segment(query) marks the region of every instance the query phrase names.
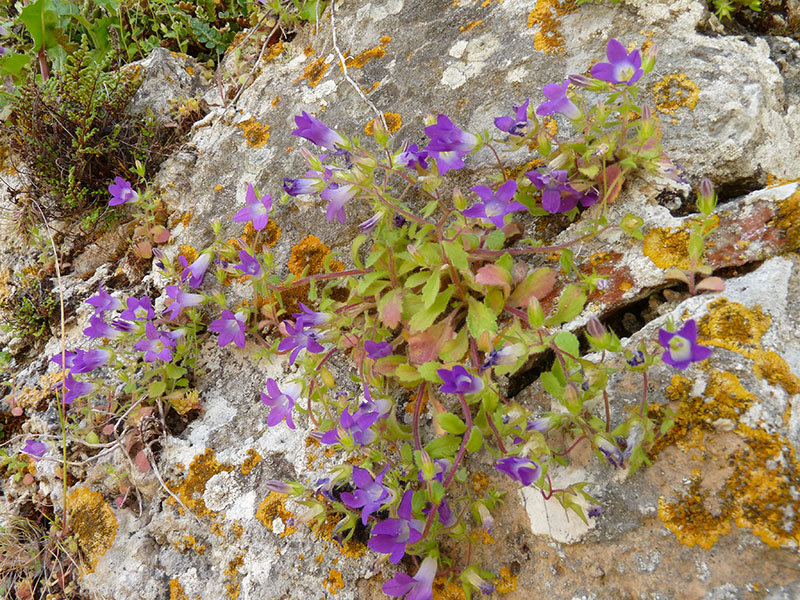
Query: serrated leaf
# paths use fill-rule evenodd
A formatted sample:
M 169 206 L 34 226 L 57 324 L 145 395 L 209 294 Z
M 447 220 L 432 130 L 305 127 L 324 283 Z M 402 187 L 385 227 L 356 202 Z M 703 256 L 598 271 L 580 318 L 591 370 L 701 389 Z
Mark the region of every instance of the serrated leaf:
M 17 76 L 21 73 L 22 69 L 31 62 L 31 57 L 26 54 L 13 54 L 9 53 L 0 58 L 0 74 L 8 73 L 12 75 Z
M 406 363 L 402 364 L 398 365 L 394 372 L 394 376 L 402 383 L 409 385 L 417 385 L 423 381 L 417 370 Z
M 436 360 L 444 344 L 455 337 L 455 334 L 448 318 L 438 323 L 415 334 L 411 335 L 408 339 L 408 347 L 409 361 L 413 364 L 421 364 Z
M 482 332 L 487 331 L 492 334 L 496 333 L 497 329 L 496 315 L 484 304 L 472 296 L 468 296 L 468 304 L 467 325 L 470 333 L 474 338 L 478 338 Z
M 428 309 L 421 311 L 415 313 L 409 321 L 409 328 L 412 333 L 416 333 L 430 327 L 434 322 L 444 311 L 453 293 L 454 287 L 451 285 L 438 294 L 432 306 Z
M 442 383 L 436 371 L 444 366 L 438 361 L 430 361 L 416 367 L 421 376 L 427 381 L 434 383 Z
M 443 361 L 448 362 L 460 362 L 462 358 L 467 352 L 469 347 L 468 338 L 468 331 L 462 327 L 455 338 L 450 340 L 443 344 L 438 357 Z
M 431 276 L 431 271 L 425 270 L 413 274 L 408 277 L 404 285 L 408 288 L 414 288 L 427 282 Z
M 434 271 L 430 273 L 430 277 L 423 287 L 421 292 L 423 303 L 423 308 L 428 309 L 433 305 L 440 290 L 440 280 L 439 271 Z
M 378 303 L 378 311 L 379 317 L 385 326 L 391 329 L 396 328 L 400 322 L 402 314 L 403 292 L 403 288 L 395 288 L 383 296 Z
M 445 249 L 445 253 L 450 263 L 460 270 L 467 271 L 469 267 L 468 255 L 459 241 L 445 241 L 441 243 Z
M 166 382 L 162 380 L 156 381 L 150 384 L 148 388 L 148 393 L 150 398 L 153 399 L 160 397 L 166 389 Z
M 550 395 L 559 400 L 563 398 L 564 392 L 564 386 L 559 382 L 557 377 L 552 372 L 545 372 L 541 374 L 540 379 L 542 386 Z
M 573 356 L 578 357 L 579 355 L 579 351 L 580 343 L 577 337 L 573 333 L 566 331 L 559 331 L 554 338 L 554 343 L 562 350 Z
M 505 234 L 502 230 L 498 229 L 494 229 L 486 238 L 486 246 L 491 250 L 496 251 L 502 249 L 505 243 L 506 238 Z
M 466 450 L 469 452 L 477 452 L 481 447 L 483 443 L 483 436 L 481 432 L 477 427 L 473 427 L 471 431 L 469 439 L 466 446 Z
M 475 277 L 475 281 L 483 285 L 500 287 L 507 294 L 509 293 L 512 280 L 510 272 L 506 269 L 497 264 L 486 264 L 478 270 Z
M 184 375 L 187 371 L 186 369 L 177 365 L 173 364 L 167 364 L 166 369 L 167 375 L 172 379 L 178 379 Z
M 461 440 L 460 438 L 449 434 L 444 436 L 436 438 L 425 446 L 425 450 L 432 459 L 443 458 L 452 458 L 455 454 L 460 446 Z
M 509 305 L 519 308 L 527 307 L 532 297 L 535 297 L 540 300 L 548 295 L 552 290 L 556 281 L 556 273 L 553 269 L 545 268 L 540 268 L 527 276 L 514 290 L 508 300 Z
M 568 322 L 580 314 L 584 307 L 587 297 L 583 290 L 577 284 L 569 284 L 563 291 L 559 298 L 556 312 L 545 320 L 545 325 L 549 327 Z
M 57 13 L 48 7 L 46 0 L 37 0 L 23 8 L 19 15 L 19 19 L 26 27 L 30 35 L 34 42 L 33 51 L 37 52 L 43 48 L 47 39 L 51 36 L 53 31 L 57 24 Z
M 452 434 L 460 435 L 466 431 L 466 425 L 461 419 L 452 413 L 442 412 L 436 416 L 439 426 L 445 431 Z

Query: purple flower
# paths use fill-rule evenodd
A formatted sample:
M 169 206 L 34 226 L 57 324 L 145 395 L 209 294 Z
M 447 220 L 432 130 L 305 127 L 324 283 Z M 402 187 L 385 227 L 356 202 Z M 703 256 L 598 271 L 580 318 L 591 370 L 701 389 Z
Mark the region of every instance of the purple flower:
M 137 342 L 134 346 L 135 349 L 144 352 L 144 358 L 146 362 L 153 362 L 157 360 L 161 360 L 166 362 L 171 361 L 173 357 L 171 349 L 176 346 L 176 342 L 164 332 L 158 330 L 152 323 L 148 322 L 145 327 L 145 332 L 146 338 Z
M 362 524 L 366 526 L 369 515 L 380 509 L 385 504 L 390 501 L 392 496 L 389 490 L 382 484 L 383 478 L 388 468 L 388 464 L 374 480 L 368 470 L 357 467 L 353 467 L 353 481 L 357 488 L 353 493 L 345 492 L 341 493 L 341 499 L 344 504 L 351 508 L 363 507 L 361 513 Z
M 529 459 L 517 456 L 513 456 L 499 459 L 496 464 L 496 470 L 504 473 L 514 480 L 521 482 L 524 486 L 528 486 L 534 481 L 538 479 L 541 473 L 540 465 Z
M 440 175 L 444 175 L 447 171 L 460 169 L 465 166 L 462 157 L 468 154 L 478 146 L 480 139 L 474 135 L 463 131 L 454 125 L 446 115 L 439 114 L 436 123 L 425 128 L 425 132 L 431 140 L 427 147 L 428 156 L 436 160 Z
M 307 178 L 300 178 L 294 179 L 288 178 L 284 178 L 283 187 L 286 193 L 292 196 L 297 196 L 303 194 L 311 194 L 315 192 L 318 181 L 317 179 Z
M 134 297 L 129 297 L 127 300 L 127 309 L 120 314 L 120 318 L 128 321 L 143 320 L 150 320 L 154 318 L 155 314 L 150 297 L 143 297 L 141 300 Z
M 625 361 L 632 367 L 637 367 L 645 362 L 645 358 L 644 353 L 640 350 L 636 350 L 633 354 L 629 360 Z
M 463 581 L 479 591 L 484 595 L 490 595 L 494 593 L 495 587 L 491 582 L 483 578 L 479 572 L 477 567 L 473 565 L 469 567 L 462 573 L 461 578 Z M 484 572 L 485 577 L 491 576 L 491 574 Z
M 391 343 L 383 341 L 381 342 L 377 342 L 370 340 L 364 341 L 364 349 L 367 355 L 370 359 L 375 360 L 391 355 L 393 351 Z
M 446 528 L 452 527 L 457 522 L 457 518 L 452 511 L 449 506 L 445 499 L 442 499 L 440 503 L 438 511 L 438 515 L 439 521 L 442 526 Z
M 107 364 L 111 357 L 111 352 L 104 349 L 93 349 L 86 351 L 77 349 L 69 367 L 71 372 L 75 374 L 86 373 Z M 57 364 L 60 363 L 61 356 L 57 355 L 58 360 Z
M 623 466 L 624 459 L 622 452 L 617 447 L 617 446 L 602 436 L 595 436 L 594 443 L 597 448 L 611 465 L 618 468 Z
M 583 193 L 579 192 L 568 183 L 568 174 L 566 170 L 553 170 L 549 173 L 543 173 L 536 170 L 524 173 L 542 193 L 542 207 L 550 213 L 556 213 L 567 212 L 576 207 L 579 202 L 584 208 L 592 205 L 598 200 L 598 193 L 593 187 Z
M 546 416 L 528 420 L 526 424 L 526 431 L 530 431 L 535 430 L 541 433 L 547 433 L 559 427 L 561 423 L 561 419 L 557 416 L 552 414 Z
M 440 393 L 467 394 L 473 394 L 479 392 L 483 389 L 483 381 L 479 378 L 469 373 L 465 367 L 461 365 L 457 365 L 451 369 L 438 369 L 437 374 L 444 382 L 440 389 Z
M 314 353 L 320 353 L 324 351 L 323 346 L 317 341 L 318 337 L 318 333 L 312 330 L 305 330 L 305 324 L 301 317 L 294 327 L 289 321 L 285 321 L 285 326 L 286 330 L 289 335 L 281 341 L 278 346 L 278 351 L 283 352 L 291 350 L 290 359 L 290 364 L 294 363 L 301 349 L 305 349 L 309 352 Z
M 432 481 L 438 481 L 439 483 L 443 483 L 444 476 L 450 468 L 451 461 L 446 459 L 434 459 L 434 473 Z M 418 474 L 418 481 L 422 482 L 426 481 L 421 470 Z
M 677 369 L 685 369 L 689 364 L 707 359 L 712 354 L 712 348 L 702 346 L 697 343 L 697 328 L 695 320 L 688 320 L 679 332 L 670 332 L 664 329 L 659 329 L 659 343 L 666 349 L 662 357 L 663 361 Z
M 332 149 L 345 143 L 345 139 L 339 134 L 320 121 L 313 118 L 304 111 L 301 115 L 295 116 L 296 129 L 292 131 L 292 135 L 298 136 L 308 140 L 317 145 Z
M 185 268 L 180 279 L 185 282 L 189 278 L 189 285 L 193 288 L 197 288 L 202 282 L 211 260 L 211 254 L 207 253 L 202 253 L 191 265 L 187 266 L 187 259 L 182 255 L 179 256 L 179 262 Z
M 105 322 L 101 316 L 97 315 L 93 315 L 90 319 L 90 326 L 83 331 L 84 335 L 92 339 L 102 338 L 115 339 L 121 336 L 122 332 L 112 327 Z
M 62 353 L 60 352 L 55 355 L 51 357 L 50 361 L 55 363 L 61 368 L 72 368 L 74 359 L 78 352 L 72 351 L 65 351 L 63 358 L 64 358 L 64 365 L 62 365 Z
M 413 490 L 407 490 L 404 495 L 397 510 L 398 518 L 387 519 L 374 525 L 371 531 L 372 535 L 368 543 L 370 549 L 383 554 L 390 554 L 389 561 L 397 565 L 404 556 L 407 544 L 413 544 L 421 539 L 424 524 L 421 520 L 413 519 L 412 508 Z
M 98 295 L 90 297 L 85 302 L 95 307 L 95 314 L 101 314 L 108 310 L 119 310 L 123 308 L 123 304 L 121 300 L 112 296 L 108 292 L 104 290 L 101 283 L 99 287 Z
M 47 450 L 47 445 L 44 443 L 31 440 L 27 440 L 25 446 L 20 451 L 31 456 L 35 462 L 38 462 Z
M 370 428 L 375 422 L 387 416 L 391 408 L 391 401 L 383 399 L 376 402 L 363 402 L 356 411 L 351 414 L 348 408 L 344 409 L 340 417 L 339 427 L 321 434 L 320 442 L 324 444 L 342 443 L 342 435 L 349 435 L 355 444 L 364 445 L 371 444 L 377 437 L 377 433 Z
M 479 218 L 491 221 L 497 227 L 501 229 L 504 225 L 505 215 L 515 212 L 527 210 L 525 206 L 519 202 L 512 201 L 517 189 L 516 181 L 510 180 L 500 186 L 496 192 L 486 186 L 477 186 L 470 188 L 484 201 L 463 211 L 464 217 Z
M 118 318 L 112 321 L 111 326 L 117 332 L 124 332 L 129 333 L 135 330 L 135 327 L 133 323 Z
M 502 131 L 511 135 L 523 135 L 528 122 L 527 112 L 530 99 L 527 99 L 523 104 L 514 106 L 515 116 L 504 116 L 493 119 L 495 126 Z
M 429 556 L 424 559 L 415 576 L 412 577 L 405 573 L 399 572 L 382 586 L 382 591 L 389 596 L 396 597 L 406 596 L 406 600 L 432 600 L 433 596 L 432 586 L 437 572 L 437 559 Z
M 543 87 L 543 94 L 549 100 L 539 105 L 536 109 L 536 113 L 540 115 L 551 115 L 557 113 L 563 114 L 571 119 L 576 119 L 581 116 L 581 112 L 575 104 L 567 98 L 566 92 L 570 82 L 568 80 L 561 84 L 549 84 Z
M 385 213 L 379 212 L 374 215 L 368 219 L 359 224 L 359 229 L 365 234 L 370 233 L 380 221 Z
M 203 300 L 203 295 L 185 292 L 178 286 L 174 285 L 166 286 L 166 291 L 167 295 L 172 301 L 164 311 L 164 314 L 169 313 L 169 320 L 175 319 L 183 308 L 199 305 Z
M 345 224 L 346 220 L 346 213 L 343 206 L 356 195 L 356 190 L 354 186 L 350 185 L 340 185 L 332 181 L 328 186 L 320 195 L 322 199 L 328 201 L 326 212 L 326 217 L 328 221 L 338 220 L 341 224 Z
M 118 176 L 115 179 L 115 183 L 108 186 L 108 191 L 113 195 L 109 202 L 109 206 L 115 206 L 138 201 L 139 197 L 138 193 L 134 190 L 129 182 Z
M 235 269 L 242 271 L 243 275 L 249 275 L 257 279 L 263 275 L 263 270 L 257 258 L 251 255 L 244 250 L 240 250 L 239 257 L 242 262 L 238 265 L 234 265 Z
M 409 145 L 404 145 L 404 149 L 398 153 L 395 159 L 396 163 L 406 168 L 413 168 L 418 167 L 426 170 L 428 167 L 426 159 L 429 155 L 425 150 L 419 151 L 417 144 L 411 144 Z
M 261 393 L 261 399 L 264 404 L 273 408 L 272 409 L 267 419 L 267 424 L 272 427 L 276 425 L 285 419 L 288 427 L 294 430 L 295 426 L 292 416 L 292 412 L 294 405 L 302 390 L 302 386 L 295 382 L 290 383 L 285 386 L 282 392 L 274 379 L 270 378 L 267 381 L 267 393 Z
M 314 327 L 327 324 L 332 318 L 330 314 L 326 313 L 313 311 L 301 302 L 299 302 L 302 313 L 293 313 L 293 315 L 296 319 L 297 326 L 299 327 L 301 322 L 303 327 L 307 326 Z
M 636 82 L 643 74 L 641 55 L 638 49 L 633 50 L 629 55 L 623 46 L 617 39 L 609 39 L 606 52 L 609 62 L 596 63 L 591 70 L 591 75 L 600 80 L 616 84 L 623 83 L 630 85 Z
M 266 194 L 259 199 L 252 185 L 248 183 L 248 189 L 246 193 L 246 206 L 238 211 L 233 218 L 233 222 L 242 222 L 246 223 L 251 221 L 255 230 L 259 231 L 264 229 L 267 225 L 269 217 L 269 213 L 272 207 L 272 197 Z
M 492 349 L 485 357 L 485 361 L 478 370 L 482 372 L 497 365 L 502 365 L 514 363 L 525 353 L 525 347 L 521 344 L 509 344 L 500 349 Z
M 63 382 L 66 393 L 62 401 L 65 404 L 69 404 L 79 397 L 92 393 L 98 387 L 94 383 L 78 381 L 74 379 L 71 373 L 68 373 Z M 53 387 L 55 391 L 59 391 L 63 388 L 61 383 L 56 383 Z
M 220 334 L 218 342 L 219 347 L 224 347 L 233 341 L 238 348 L 245 348 L 245 327 L 246 315 L 241 311 L 235 314 L 231 311 L 227 309 L 222 311 L 221 316 L 209 325 L 209 330 Z

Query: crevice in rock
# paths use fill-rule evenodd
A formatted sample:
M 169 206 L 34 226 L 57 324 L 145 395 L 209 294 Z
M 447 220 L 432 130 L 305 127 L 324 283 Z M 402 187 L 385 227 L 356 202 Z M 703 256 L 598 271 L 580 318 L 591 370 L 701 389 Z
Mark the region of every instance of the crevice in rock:
M 718 183 L 714 181 L 714 186 L 717 197 L 717 205 L 724 204 L 742 197 L 752 192 L 763 189 L 766 185 L 766 175 L 759 167 L 754 174 L 729 181 Z
M 555 359 L 555 354 L 552 350 L 548 350 L 531 358 L 528 367 L 510 376 L 509 375 L 506 396 L 508 398 L 513 398 L 537 380 L 542 373 L 550 370 Z

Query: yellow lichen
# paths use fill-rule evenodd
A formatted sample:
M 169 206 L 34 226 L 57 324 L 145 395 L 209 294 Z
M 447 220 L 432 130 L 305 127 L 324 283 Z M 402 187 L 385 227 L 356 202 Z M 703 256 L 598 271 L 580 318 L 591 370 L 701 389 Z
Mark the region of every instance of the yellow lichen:
M 402 117 L 397 113 L 387 112 L 383 114 L 389 133 L 396 133 L 402 125 Z M 369 135 L 373 135 L 375 123 L 376 119 L 373 119 L 368 122 L 364 128 L 365 133 Z
M 382 58 L 386 53 L 386 47 L 392 39 L 388 36 L 383 36 L 380 40 L 380 46 L 362 52 L 354 57 L 349 56 L 349 51 L 344 53 L 345 64 L 348 69 L 353 68 L 360 69 L 369 61 L 376 58 Z M 340 62 L 340 71 L 344 71 Z
M 294 84 L 306 79 L 307 79 L 311 88 L 316 87 L 324 76 L 330 66 L 325 61 L 325 56 L 320 56 L 306 67 L 303 75 L 294 80 Z
M 512 575 L 511 571 L 507 568 L 501 568 L 498 577 L 492 581 L 496 587 L 496 591 L 501 594 L 506 594 L 517 590 L 517 576 Z
M 276 96 L 272 101 L 272 103 L 271 103 L 273 107 L 277 105 L 280 101 L 281 100 L 281 96 Z
M 779 385 L 785 389 L 791 396 L 800 393 L 800 378 L 794 375 L 785 360 L 776 353 L 771 351 L 759 351 L 752 357 L 754 361 L 753 369 L 756 376 L 767 381 L 770 385 Z
M 232 600 L 236 600 L 240 594 L 241 588 L 240 583 L 237 581 L 238 577 L 238 570 L 244 563 L 244 554 L 238 554 L 234 559 L 229 562 L 223 572 L 226 577 L 226 590 L 228 597 Z
M 201 556 L 206 550 L 206 546 L 198 543 L 194 536 L 190 535 L 185 535 L 182 540 L 178 541 L 173 544 L 176 549 L 181 553 L 185 553 L 192 550 Z
M 189 470 L 183 482 L 179 484 L 169 484 L 170 489 L 178 496 L 185 506 L 198 517 L 208 516 L 213 514 L 211 510 L 207 508 L 203 499 L 206 484 L 213 476 L 221 472 L 231 471 L 234 466 L 216 461 L 214 449 L 209 448 L 202 454 L 195 457 L 190 465 Z M 166 502 L 178 507 L 179 513 L 182 509 L 173 498 L 169 498 Z
M 708 313 L 701 318 L 698 323 L 698 339 L 701 344 L 724 348 L 743 355 L 749 358 L 752 350 L 760 350 L 761 346 L 760 340 L 769 328 L 771 320 L 769 316 L 762 312 L 759 306 L 750 309 L 739 303 L 729 301 L 725 298 L 719 298 L 708 305 Z
M 778 216 L 768 224 L 772 227 L 776 227 L 784 230 L 788 243 L 787 247 L 783 250 L 790 251 L 800 248 L 800 185 L 798 189 L 790 196 L 779 203 L 778 210 Z
M 91 491 L 85 488 L 78 488 L 68 497 L 68 507 L 70 511 L 69 524 L 76 538 L 85 560 L 86 572 L 91 574 L 96 567 L 98 559 L 105 554 L 112 545 L 116 536 L 118 525 L 114 514 L 99 492 Z
M 439 576 L 435 578 L 432 586 L 433 596 L 433 600 L 464 600 L 465 596 L 462 588 L 457 582 L 446 577 Z
M 267 61 L 271 61 L 278 57 L 279 55 L 283 53 L 284 49 L 282 40 L 280 40 L 271 46 L 265 58 Z
M 269 125 L 259 123 L 255 118 L 251 118 L 237 125 L 242 131 L 245 138 L 249 146 L 256 148 L 263 147 L 267 142 L 270 136 Z
M 185 593 L 183 587 L 179 584 L 177 577 L 169 581 L 170 592 L 170 596 L 169 600 L 188 600 L 188 597 Z
M 470 31 L 483 22 L 483 21 L 484 20 L 480 19 L 478 20 L 472 21 L 463 26 L 459 28 L 461 32 Z
M 179 256 L 183 256 L 186 260 L 187 264 L 191 264 L 199 257 L 199 253 L 191 246 L 187 244 L 181 244 L 178 246 Z
M 344 584 L 341 572 L 335 569 L 330 569 L 328 576 L 323 582 L 323 586 L 327 588 L 333 595 L 337 594 L 340 590 L 344 588 Z
M 322 271 L 324 260 L 330 252 L 330 248 L 323 243 L 314 234 L 309 234 L 291 249 L 291 254 L 288 263 L 288 268 L 291 273 L 300 276 L 307 267 L 309 274 L 316 274 Z
M 674 533 L 679 542 L 691 547 L 697 545 L 707 550 L 712 548 L 718 539 L 731 531 L 729 510 L 724 510 L 715 515 L 707 509 L 708 493 L 700 489 L 700 478 L 693 475 L 688 494 L 681 494 L 678 502 L 670 503 L 663 497 L 659 498 L 658 505 L 658 514 L 665 527 Z
M 561 29 L 561 23 L 557 18 L 575 10 L 577 6 L 576 0 L 568 0 L 560 2 L 556 0 L 537 0 L 536 6 L 528 16 L 528 28 L 539 27 L 538 31 L 534 34 L 534 49 L 550 54 L 565 52 L 564 43 L 565 39 Z
M 247 449 L 247 457 L 244 461 L 241 466 L 241 470 L 242 474 L 246 475 L 260 462 L 262 457 L 259 454 L 259 453 L 252 449 Z
M 480 494 L 488 488 L 489 482 L 488 476 L 484 473 L 480 472 L 476 472 L 473 476 L 472 485 L 473 490 L 476 494 Z
M 692 110 L 696 107 L 699 97 L 699 87 L 687 77 L 685 73 L 675 73 L 666 76 L 656 83 L 653 88 L 653 93 L 656 106 L 660 112 L 674 116 L 678 108 L 684 107 Z
M 48 374 L 42 375 L 37 383 L 33 386 L 26 386 L 16 394 L 15 402 L 19 406 L 25 409 L 29 408 L 38 411 L 45 410 L 48 402 L 55 397 L 56 393 L 61 394 L 60 386 L 57 386 L 62 380 L 63 371 L 58 371 Z
M 245 527 L 241 523 L 237 521 L 232 525 L 231 530 L 234 535 L 237 539 L 241 537 L 245 531 Z
M 257 510 L 256 517 L 268 530 L 274 531 L 273 526 L 274 520 L 280 518 L 286 527 L 279 537 L 285 537 L 297 531 L 296 527 L 288 525 L 289 520 L 295 518 L 296 515 L 286 509 L 284 503 L 288 498 L 288 494 L 274 492 L 270 492 L 266 498 L 261 502 Z
M 688 251 L 690 233 L 684 229 L 660 228 L 652 228 L 645 236 L 643 247 L 643 252 L 658 268 L 665 269 L 675 268 L 687 270 L 690 266 Z

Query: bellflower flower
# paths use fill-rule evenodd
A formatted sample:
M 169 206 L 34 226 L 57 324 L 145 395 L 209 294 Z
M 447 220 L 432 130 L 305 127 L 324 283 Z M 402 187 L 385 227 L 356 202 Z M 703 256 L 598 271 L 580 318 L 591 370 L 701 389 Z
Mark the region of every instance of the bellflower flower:
M 179 263 L 185 268 L 180 279 L 185 282 L 189 278 L 189 285 L 193 288 L 199 287 L 203 280 L 211 261 L 211 254 L 207 253 L 202 253 L 191 265 L 187 266 L 187 259 L 182 255 L 179 256 Z
M 169 313 L 169 320 L 175 319 L 183 308 L 199 305 L 203 300 L 204 297 L 200 294 L 185 292 L 178 286 L 174 285 L 166 286 L 166 291 L 167 295 L 172 301 L 164 311 L 165 315 Z
M 242 271 L 243 275 L 249 275 L 257 279 L 263 275 L 263 270 L 257 258 L 244 250 L 240 250 L 239 257 L 242 262 L 238 265 L 234 265 L 235 269 Z
M 377 421 L 387 416 L 391 408 L 391 401 L 387 399 L 382 399 L 375 402 L 362 402 L 358 409 L 351 414 L 349 408 L 345 408 L 340 416 L 339 427 L 321 434 L 320 442 L 324 444 L 341 443 L 342 434 L 349 435 L 357 445 L 367 445 L 371 443 L 377 438 L 377 433 L 370 428 Z
M 134 297 L 129 297 L 127 300 L 127 309 L 120 314 L 120 318 L 127 321 L 144 320 L 151 320 L 156 316 L 150 298 L 145 296 L 144 298 L 138 299 Z
M 38 462 L 47 450 L 47 444 L 41 442 L 37 442 L 32 440 L 27 440 L 25 446 L 20 451 L 31 456 L 35 462 Z
M 476 566 L 472 565 L 463 572 L 461 576 L 461 580 L 478 590 L 484 595 L 490 595 L 494 593 L 495 587 L 489 580 L 484 579 Z M 491 574 L 485 573 L 486 577 Z
M 113 329 L 119 332 L 129 333 L 135 330 L 134 324 L 128 321 L 117 318 L 112 321 L 111 326 Z
M 139 197 L 138 193 L 133 189 L 131 183 L 118 176 L 115 179 L 115 183 L 108 186 L 108 191 L 113 195 L 109 202 L 109 206 L 115 206 L 138 201 Z
M 327 324 L 333 317 L 327 313 L 313 311 L 301 302 L 299 302 L 302 313 L 293 313 L 297 324 L 299 327 L 302 320 L 302 326 L 316 327 Z
M 384 215 L 384 212 L 379 212 L 374 215 L 368 219 L 359 224 L 359 228 L 362 232 L 362 233 L 366 234 L 373 230 L 380 221 Z
M 164 332 L 158 330 L 152 323 L 148 322 L 145 327 L 146 338 L 139 341 L 134 345 L 134 349 L 144 352 L 144 360 L 147 362 L 153 362 L 160 360 L 167 362 L 172 360 L 173 356 L 171 349 L 176 346 L 176 342 Z
M 62 400 L 62 404 L 69 404 L 79 397 L 92 393 L 97 389 L 97 385 L 93 383 L 78 381 L 73 378 L 71 373 L 65 377 L 63 384 L 66 392 Z M 53 389 L 59 392 L 62 388 L 62 382 L 54 384 Z
M 638 49 L 634 50 L 629 54 L 618 40 L 611 38 L 608 43 L 606 52 L 609 62 L 596 63 L 591 70 L 591 75 L 597 79 L 615 84 L 624 83 L 629 86 L 639 80 L 643 73 L 641 56 Z
M 527 210 L 523 204 L 512 200 L 517 189 L 516 181 L 510 180 L 502 184 L 495 192 L 487 186 L 475 186 L 470 189 L 484 201 L 463 211 L 462 214 L 467 217 L 488 220 L 498 228 L 503 228 L 505 216 L 512 213 Z
M 297 128 L 290 133 L 296 136 L 301 137 L 310 141 L 316 145 L 332 149 L 345 143 L 345 139 L 339 134 L 320 121 L 311 117 L 307 112 L 303 111 L 301 115 L 295 116 L 295 121 Z
M 550 213 L 556 213 L 567 212 L 576 207 L 579 202 L 584 208 L 593 205 L 598 199 L 598 192 L 593 187 L 583 193 L 579 192 L 568 183 L 568 174 L 566 170 L 555 169 L 548 173 L 543 173 L 536 170 L 524 173 L 542 193 L 542 207 Z
M 372 340 L 368 340 L 364 342 L 364 349 L 368 358 L 375 360 L 391 355 L 393 353 L 393 349 L 391 343 L 383 341 L 381 342 L 376 342 Z
M 61 368 L 67 368 L 72 369 L 74 359 L 78 352 L 66 350 L 64 354 L 64 365 L 62 365 L 62 353 L 60 352 L 55 355 L 51 357 L 50 361 L 55 363 Z
M 392 495 L 389 489 L 382 484 L 383 478 L 388 468 L 388 464 L 374 480 L 369 472 L 365 469 L 354 467 L 352 476 L 353 482 L 357 488 L 353 493 L 345 492 L 341 493 L 341 501 L 350 508 L 361 508 L 361 523 L 366 526 L 369 515 L 380 509 L 385 504 L 391 501 Z
M 495 366 L 509 364 L 516 362 L 525 352 L 525 347 L 521 344 L 509 344 L 500 349 L 493 349 L 485 356 L 485 360 L 479 369 L 480 373 Z
M 537 463 L 529 459 L 518 456 L 512 456 L 497 460 L 496 467 L 497 470 L 504 473 L 514 480 L 521 482 L 524 486 L 528 486 L 533 482 L 538 479 L 541 473 L 541 468 Z
M 395 158 L 396 163 L 406 168 L 414 168 L 418 167 L 422 169 L 427 169 L 428 167 L 426 159 L 428 157 L 428 153 L 424 150 L 419 151 L 417 144 L 412 144 L 408 145 L 406 142 L 403 149 L 399 152 Z
M 515 116 L 504 116 L 495 118 L 494 121 L 495 126 L 502 131 L 511 135 L 524 135 L 528 122 L 527 112 L 530 101 L 528 98 L 523 104 L 514 106 Z
M 562 114 L 571 119 L 578 119 L 582 114 L 580 110 L 566 95 L 567 89 L 570 83 L 568 79 L 562 84 L 549 84 L 543 87 L 543 95 L 549 100 L 539 105 L 536 109 L 536 113 L 540 115 L 550 115 L 558 113 Z
M 219 347 L 224 347 L 233 341 L 238 348 L 245 348 L 246 315 L 242 310 L 235 314 L 231 311 L 227 309 L 222 311 L 221 316 L 209 325 L 209 330 L 220 334 L 218 342 Z
M 679 332 L 670 332 L 664 329 L 659 329 L 659 341 L 666 351 L 662 356 L 663 361 L 677 369 L 684 369 L 694 362 L 698 362 L 709 358 L 712 352 L 711 348 L 699 345 L 697 341 L 697 326 L 695 320 L 688 320 Z
M 80 349 L 76 349 L 70 368 L 71 373 L 77 374 L 90 372 L 99 367 L 104 366 L 108 363 L 112 355 L 109 350 L 99 348 L 86 351 Z M 57 356 L 60 364 L 60 353 Z
M 437 572 L 437 559 L 429 556 L 424 559 L 415 576 L 412 577 L 405 573 L 399 572 L 395 574 L 393 578 L 387 581 L 382 587 L 382 592 L 389 596 L 396 597 L 406 596 L 406 600 L 432 600 L 433 596 L 432 586 Z
M 429 157 L 436 160 L 440 175 L 444 175 L 448 170 L 457 170 L 464 167 L 465 163 L 461 159 L 478 147 L 480 140 L 477 136 L 463 131 L 454 125 L 446 115 L 439 114 L 436 123 L 425 128 L 425 132 L 431 140 L 426 149 Z
M 298 178 L 294 179 L 288 178 L 284 178 L 283 185 L 284 191 L 291 196 L 295 197 L 304 194 L 311 194 L 316 192 L 316 186 L 319 181 L 318 179 L 306 178 Z
M 345 224 L 346 220 L 346 213 L 344 209 L 344 205 L 355 196 L 357 190 L 353 185 L 342 185 L 332 182 L 328 186 L 320 195 L 322 199 L 328 202 L 326 210 L 326 217 L 328 221 L 338 220 L 340 224 Z
M 112 327 L 104 321 L 102 317 L 98 315 L 95 315 L 90 318 L 90 326 L 83 331 L 84 335 L 92 339 L 104 338 L 115 339 L 122 335 L 121 331 Z
M 469 373 L 465 367 L 461 365 L 457 365 L 451 369 L 438 369 L 437 374 L 444 382 L 440 389 L 440 393 L 465 394 L 473 394 L 479 392 L 483 389 L 483 381 L 479 378 Z
M 372 535 L 368 543 L 369 548 L 379 553 L 390 554 L 389 561 L 395 564 L 399 563 L 405 554 L 406 546 L 415 543 L 421 539 L 423 530 L 425 525 L 423 521 L 413 518 L 412 509 L 413 490 L 407 490 L 404 495 L 397 511 L 398 518 L 389 518 L 374 525 L 371 531 Z
M 624 459 L 622 452 L 617 447 L 617 446 L 602 436 L 595 436 L 594 443 L 597 448 L 611 465 L 618 468 L 623 466 Z
M 439 483 L 443 483 L 444 476 L 451 466 L 451 461 L 447 459 L 436 459 L 433 461 L 434 465 L 434 474 L 431 481 L 438 481 Z M 425 480 L 422 470 L 418 474 L 418 481 L 424 482 Z
M 269 218 L 269 213 L 272 207 L 272 198 L 268 193 L 259 199 L 252 185 L 248 183 L 248 187 L 245 200 L 246 206 L 238 211 L 233 218 L 233 222 L 242 222 L 246 223 L 252 221 L 254 229 L 258 231 L 262 230 L 267 226 Z
M 289 335 L 281 341 L 278 346 L 278 351 L 281 352 L 292 350 L 290 357 L 290 364 L 293 364 L 301 350 L 304 349 L 311 353 L 320 353 L 324 351 L 324 347 L 318 342 L 318 332 L 311 330 L 306 330 L 302 317 L 297 320 L 296 325 L 292 325 L 289 321 L 284 321 L 286 330 Z
M 101 282 L 99 288 L 98 295 L 88 298 L 85 302 L 95 307 L 95 315 L 101 314 L 108 310 L 120 310 L 123 308 L 123 304 L 121 300 L 112 296 L 104 289 Z
M 272 409 L 267 419 L 267 424 L 272 427 L 276 425 L 285 419 L 287 426 L 291 429 L 295 429 L 295 425 L 292 417 L 292 411 L 295 403 L 302 391 L 302 386 L 296 382 L 292 382 L 284 386 L 283 391 L 279 388 L 276 381 L 272 378 L 268 378 L 267 383 L 267 393 L 261 393 L 261 399 L 264 404 L 273 408 Z

